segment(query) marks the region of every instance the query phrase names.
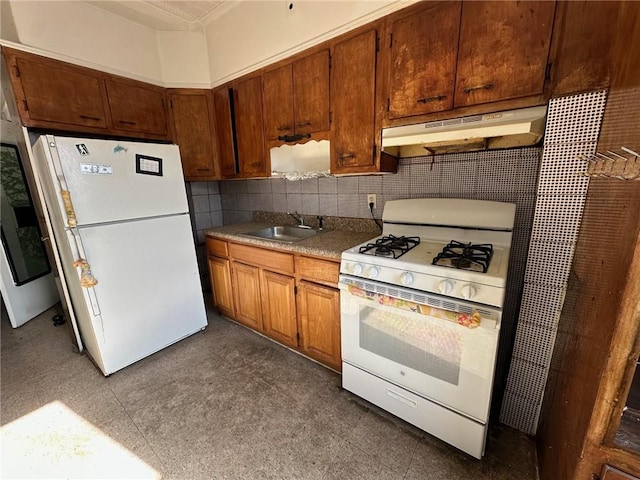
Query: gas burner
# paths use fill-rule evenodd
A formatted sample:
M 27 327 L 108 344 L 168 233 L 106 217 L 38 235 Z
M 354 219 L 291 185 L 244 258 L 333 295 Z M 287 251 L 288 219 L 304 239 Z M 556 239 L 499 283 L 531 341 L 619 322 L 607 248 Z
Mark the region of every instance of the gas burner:
M 388 235 L 378 239 L 373 243 L 369 243 L 359 248 L 359 253 L 370 255 L 386 257 L 397 259 L 420 243 L 420 237 L 404 237 L 406 236 L 397 237 L 393 235 Z
M 481 272 L 486 273 L 488 269 L 493 253 L 493 246 L 490 244 L 476 244 L 468 243 L 466 244 L 453 240 L 447 244 L 439 254 L 433 259 L 432 264 L 447 267 Z

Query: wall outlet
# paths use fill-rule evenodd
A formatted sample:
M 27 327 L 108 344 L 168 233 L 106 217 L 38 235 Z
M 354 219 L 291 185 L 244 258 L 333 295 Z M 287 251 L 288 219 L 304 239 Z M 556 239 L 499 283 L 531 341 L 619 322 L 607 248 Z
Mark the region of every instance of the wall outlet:
M 367 204 L 368 208 L 373 202 L 373 207 L 375 210 L 376 206 L 376 194 L 367 194 Z

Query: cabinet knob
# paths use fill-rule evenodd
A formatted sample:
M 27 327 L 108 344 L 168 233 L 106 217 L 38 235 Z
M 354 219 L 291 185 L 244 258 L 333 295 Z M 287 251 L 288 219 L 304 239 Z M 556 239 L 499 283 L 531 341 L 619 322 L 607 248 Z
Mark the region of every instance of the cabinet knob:
M 474 91 L 479 90 L 486 89 L 484 90 L 489 90 L 494 88 L 494 84 L 492 83 L 487 83 L 487 84 L 471 87 L 467 87 L 463 89 L 464 94 L 468 94 Z

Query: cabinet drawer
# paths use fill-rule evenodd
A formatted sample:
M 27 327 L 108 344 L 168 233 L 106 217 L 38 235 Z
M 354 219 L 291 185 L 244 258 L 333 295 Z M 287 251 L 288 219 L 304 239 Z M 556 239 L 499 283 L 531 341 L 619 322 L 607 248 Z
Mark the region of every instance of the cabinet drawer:
M 293 275 L 294 271 L 294 262 L 292 254 L 283 253 L 256 247 L 239 244 L 229 243 L 229 252 L 233 259 L 246 263 L 263 267 L 275 272 Z
M 314 282 L 326 284 L 333 286 L 337 286 L 339 275 L 339 263 L 310 257 L 298 256 L 296 259 L 296 270 L 301 277 Z
M 208 254 L 220 257 L 228 257 L 229 255 L 228 243 L 225 241 L 210 237 L 207 236 L 205 239 L 206 243 L 206 250 Z

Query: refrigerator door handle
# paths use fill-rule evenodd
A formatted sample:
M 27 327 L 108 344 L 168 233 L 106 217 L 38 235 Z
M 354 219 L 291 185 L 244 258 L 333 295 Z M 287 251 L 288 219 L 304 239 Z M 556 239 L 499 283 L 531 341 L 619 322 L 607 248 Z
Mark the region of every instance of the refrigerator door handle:
M 71 192 L 67 190 L 61 190 L 61 197 L 63 201 L 64 207 L 65 212 L 67 217 L 67 223 L 70 228 L 75 228 L 77 225 L 77 221 L 75 213 L 71 199 Z

